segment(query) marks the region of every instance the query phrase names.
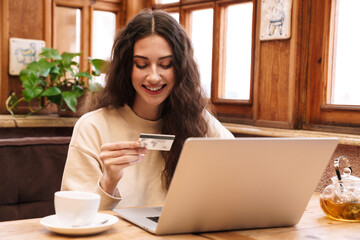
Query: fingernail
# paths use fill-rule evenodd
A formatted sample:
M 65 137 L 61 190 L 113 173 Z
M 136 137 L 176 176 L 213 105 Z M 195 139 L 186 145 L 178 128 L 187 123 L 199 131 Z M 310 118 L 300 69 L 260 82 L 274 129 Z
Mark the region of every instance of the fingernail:
M 141 160 L 144 158 L 144 154 L 139 154 L 140 161 Z

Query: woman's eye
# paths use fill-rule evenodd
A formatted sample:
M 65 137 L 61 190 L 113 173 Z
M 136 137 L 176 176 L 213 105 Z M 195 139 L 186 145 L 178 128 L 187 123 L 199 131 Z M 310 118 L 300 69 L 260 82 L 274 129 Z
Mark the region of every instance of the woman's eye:
M 145 64 L 139 64 L 135 63 L 135 66 L 140 69 L 144 69 L 149 65 Z
M 159 66 L 165 69 L 170 69 L 168 68 L 172 67 L 172 63 L 171 62 L 167 64 L 159 64 Z

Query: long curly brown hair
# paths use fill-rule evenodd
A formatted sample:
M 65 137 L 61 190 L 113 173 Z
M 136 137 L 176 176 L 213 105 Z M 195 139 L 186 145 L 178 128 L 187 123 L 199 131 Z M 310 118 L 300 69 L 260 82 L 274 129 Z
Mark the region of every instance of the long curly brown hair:
M 136 93 L 131 81 L 131 76 L 133 65 L 133 50 L 135 42 L 140 39 L 150 35 L 156 34 L 165 38 L 171 47 L 172 51 L 175 80 L 175 84 L 173 90 L 165 101 L 161 116 L 163 121 L 162 134 L 173 134 L 176 136 L 171 151 L 161 153 L 165 161 L 165 167 L 162 173 L 162 182 L 165 189 L 168 189 L 183 145 L 185 140 L 190 137 L 201 137 L 205 136 L 208 128 L 206 120 L 204 118 L 204 110 L 207 106 L 207 102 L 201 87 L 200 76 L 198 66 L 193 55 L 193 49 L 191 41 L 184 30 L 173 17 L 164 11 L 156 10 L 152 11 L 147 9 L 142 11 L 131 20 L 124 29 L 120 30 L 115 39 L 112 51 L 110 65 L 106 79 L 106 85 L 99 95 L 96 108 L 106 107 L 107 108 L 116 108 L 121 107 L 127 104 L 132 108 Z

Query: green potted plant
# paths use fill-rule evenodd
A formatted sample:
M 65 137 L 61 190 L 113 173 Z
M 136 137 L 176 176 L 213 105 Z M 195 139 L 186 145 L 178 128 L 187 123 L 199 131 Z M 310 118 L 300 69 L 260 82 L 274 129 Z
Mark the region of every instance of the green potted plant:
M 96 91 L 101 88 L 100 84 L 96 83 L 92 81 L 94 76 L 98 76 L 103 73 L 107 62 L 101 59 L 93 59 L 89 58 L 89 71 L 81 71 L 78 64 L 74 59 L 82 54 L 65 52 L 60 55 L 58 50 L 50 48 L 42 48 L 40 55 L 41 59 L 31 63 L 24 69 L 20 73 L 19 77 L 22 85 L 22 97 L 18 98 L 14 92 L 11 93 L 6 101 L 6 109 L 14 116 L 14 112 L 17 108 L 20 102 L 28 102 L 29 113 L 22 116 L 27 116 L 39 112 L 51 103 L 55 103 L 60 111 L 64 111 L 68 109 L 75 113 L 77 110 L 78 99 L 84 95 L 84 87 L 87 79 L 89 79 L 89 84 L 87 89 L 90 91 Z M 38 106 L 34 108 L 34 102 L 38 102 Z

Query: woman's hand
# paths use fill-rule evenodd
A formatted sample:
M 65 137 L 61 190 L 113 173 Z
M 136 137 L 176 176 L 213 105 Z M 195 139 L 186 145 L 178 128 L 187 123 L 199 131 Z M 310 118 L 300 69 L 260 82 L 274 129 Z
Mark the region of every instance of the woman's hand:
M 118 183 L 123 175 L 123 169 L 130 166 L 135 164 L 142 160 L 146 152 L 146 148 L 140 147 L 140 141 L 132 141 L 130 142 L 123 142 L 111 143 L 105 144 L 101 146 L 100 159 L 104 165 L 104 171 L 102 176 L 100 180 L 100 187 L 105 191 L 111 195 L 114 195 L 115 190 Z

